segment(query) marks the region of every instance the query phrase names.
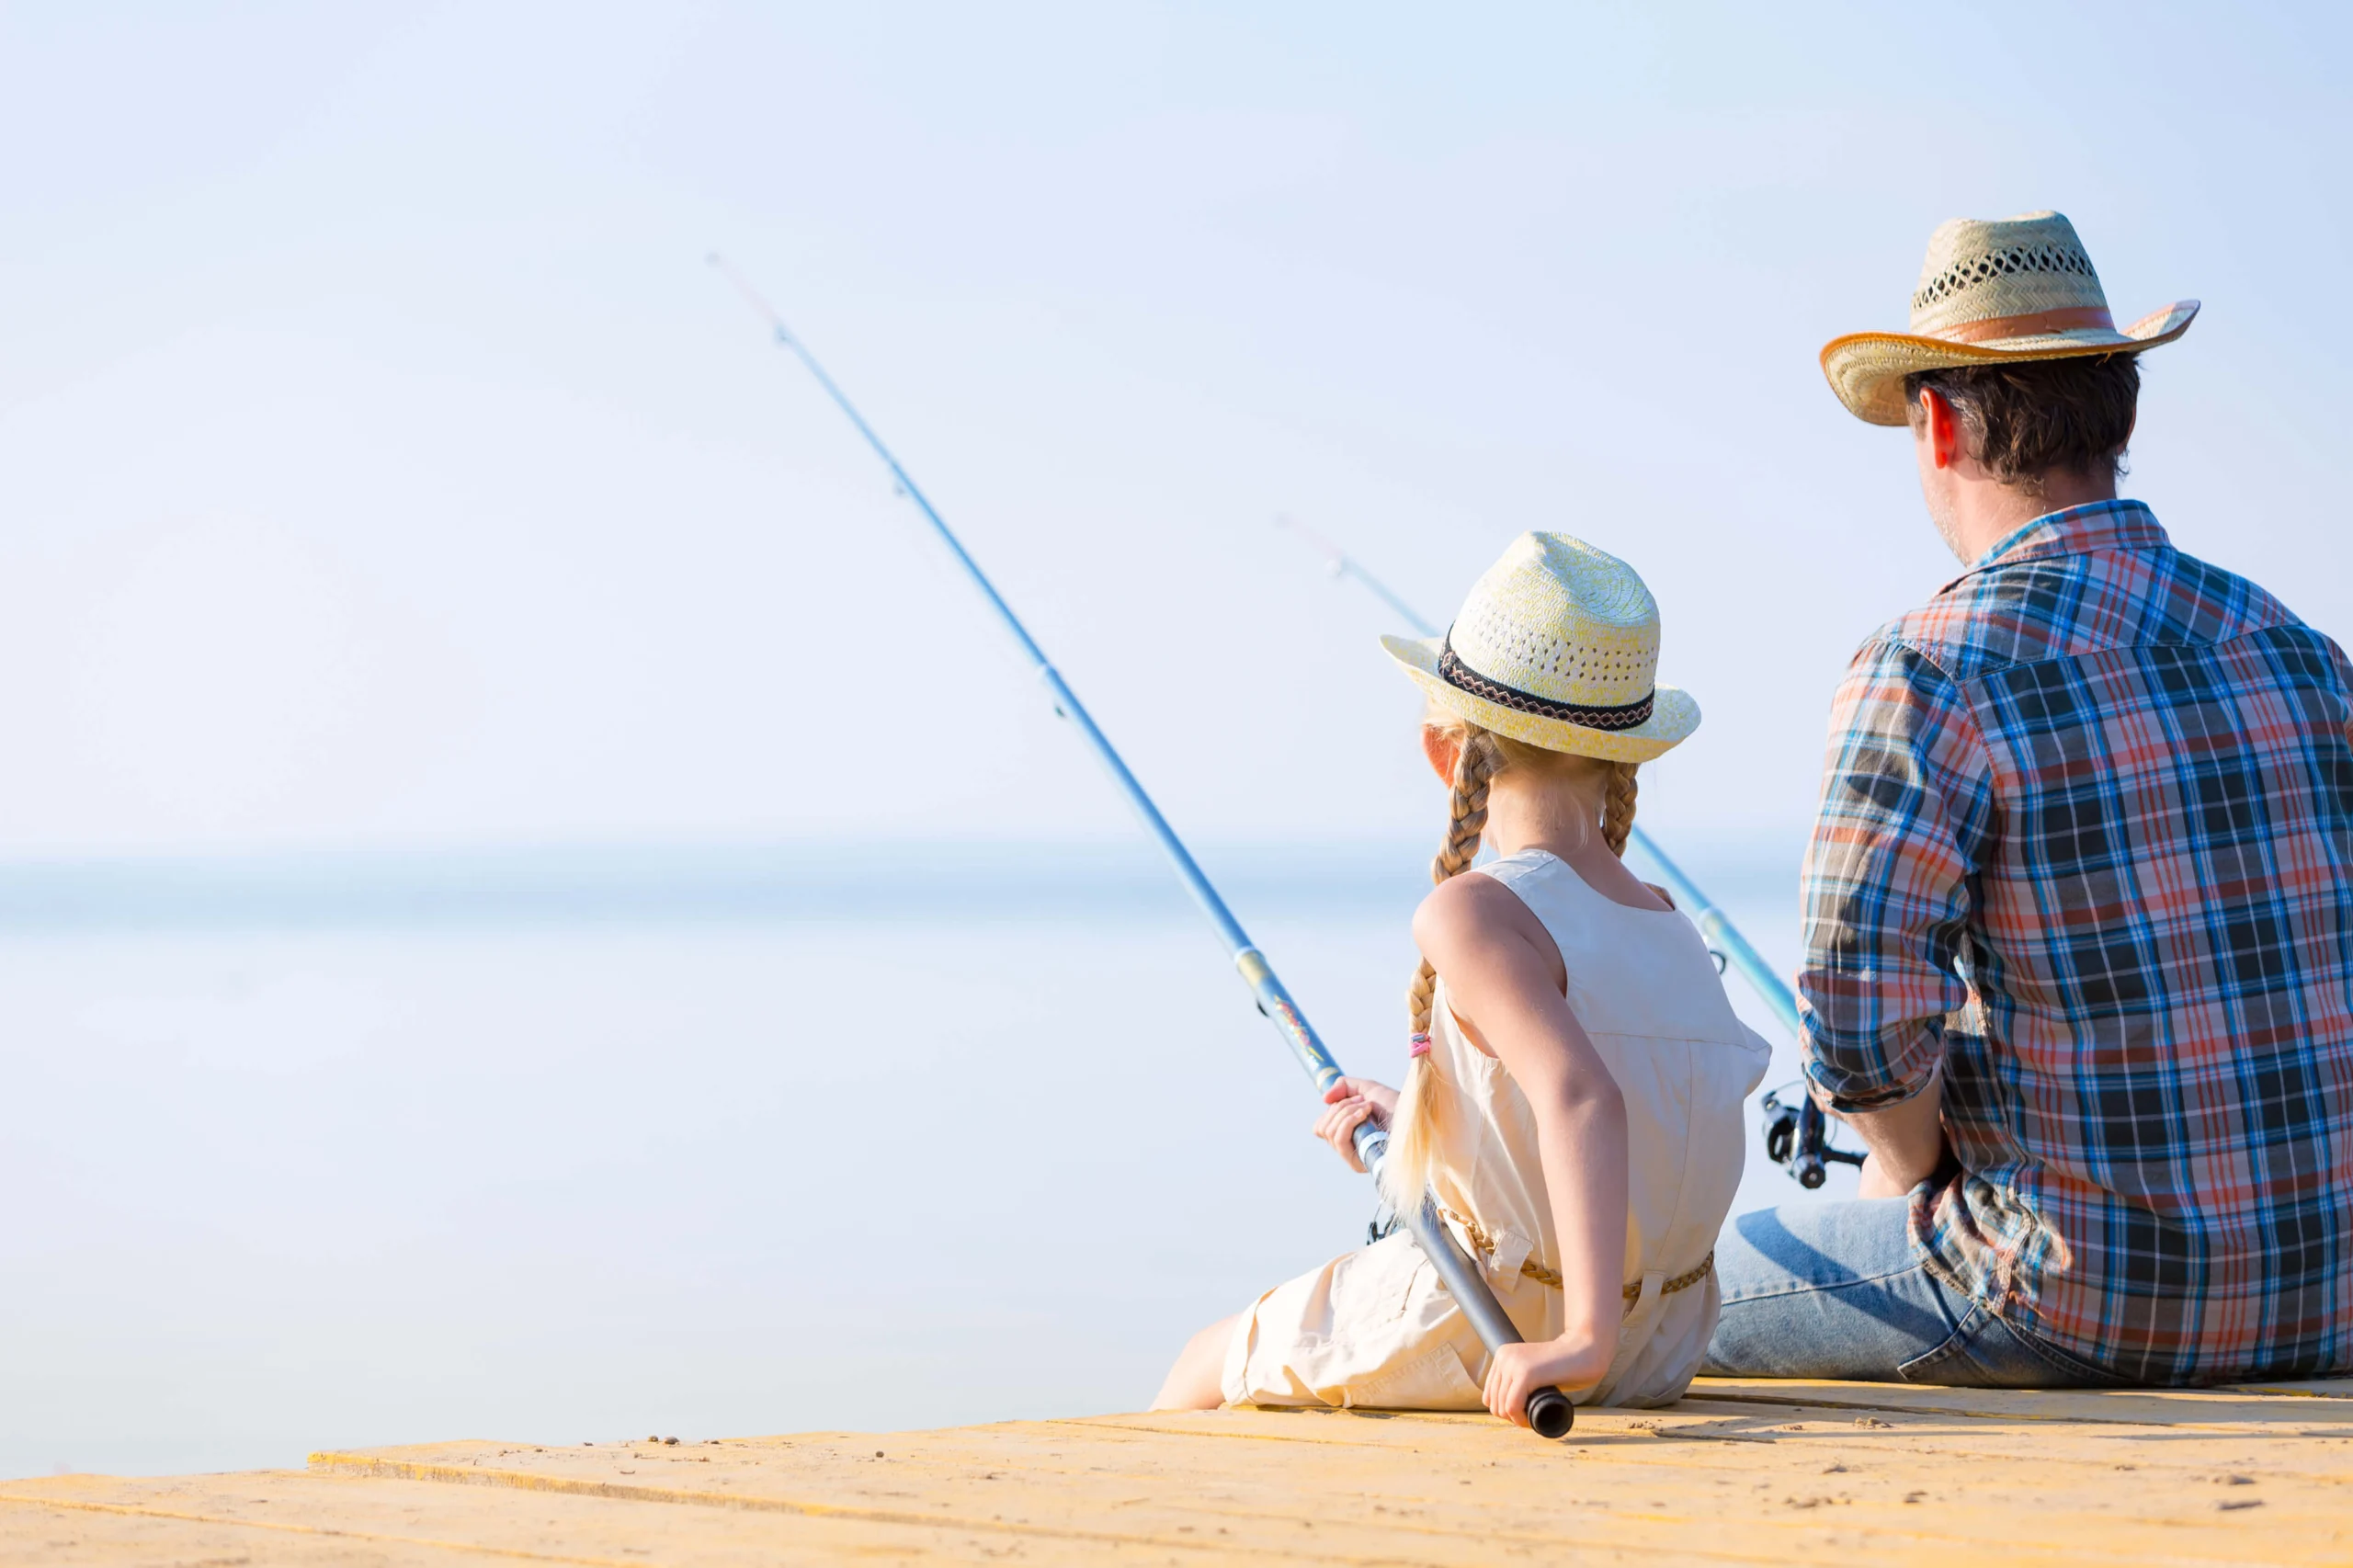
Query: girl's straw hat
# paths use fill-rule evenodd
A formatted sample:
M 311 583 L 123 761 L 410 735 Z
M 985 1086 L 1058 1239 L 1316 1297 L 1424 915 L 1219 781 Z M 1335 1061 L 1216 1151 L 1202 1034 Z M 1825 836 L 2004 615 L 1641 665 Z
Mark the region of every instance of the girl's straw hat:
M 1657 756 L 1688 735 L 1699 722 L 1699 706 L 1686 692 L 1654 683 L 1660 619 L 1654 599 L 1635 572 L 1620 561 L 1566 534 L 1531 532 L 1521 535 L 1477 582 L 1448 634 L 1431 639 L 1382 638 L 1384 647 L 1438 703 L 1486 730 L 1546 749 L 1616 761 L 1639 762 Z
M 1901 426 L 1908 421 L 1902 378 L 1912 372 L 1988 363 L 2139 352 L 2181 336 L 2200 307 L 2197 300 L 2177 301 L 2117 331 L 2095 269 L 2065 216 L 2043 210 L 2001 221 L 1951 220 L 1933 233 L 1918 287 L 1912 298 L 1909 333 L 1859 333 L 1836 338 L 1822 350 L 1821 361 L 1834 391 L 1850 411 L 1872 425 Z

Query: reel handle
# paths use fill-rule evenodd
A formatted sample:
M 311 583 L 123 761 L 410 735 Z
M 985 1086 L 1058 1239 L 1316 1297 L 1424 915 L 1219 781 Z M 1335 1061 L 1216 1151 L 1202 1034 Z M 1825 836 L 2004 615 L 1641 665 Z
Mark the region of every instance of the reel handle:
M 1795 1131 L 1791 1174 L 1802 1188 L 1813 1190 L 1820 1188 L 1826 1179 L 1825 1146 L 1827 1139 L 1826 1117 L 1809 1092 L 1801 1099 L 1797 1108 L 1797 1125 Z

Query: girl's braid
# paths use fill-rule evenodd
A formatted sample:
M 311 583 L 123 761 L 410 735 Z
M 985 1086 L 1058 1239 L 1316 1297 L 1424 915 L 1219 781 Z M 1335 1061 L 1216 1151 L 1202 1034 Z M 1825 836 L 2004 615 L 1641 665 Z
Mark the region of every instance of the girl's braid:
M 1638 787 L 1636 778 L 1637 765 L 1627 761 L 1609 764 L 1606 790 L 1602 831 L 1605 842 L 1613 853 L 1622 858 L 1633 824 Z
M 1486 819 L 1490 785 L 1505 759 L 1490 733 L 1470 726 L 1463 733 L 1449 793 L 1449 821 L 1446 836 L 1431 868 L 1433 884 L 1442 883 L 1467 869 L 1475 862 Z M 1408 994 L 1412 1033 L 1426 1034 L 1430 1027 L 1436 975 L 1433 966 L 1426 957 L 1420 960 Z

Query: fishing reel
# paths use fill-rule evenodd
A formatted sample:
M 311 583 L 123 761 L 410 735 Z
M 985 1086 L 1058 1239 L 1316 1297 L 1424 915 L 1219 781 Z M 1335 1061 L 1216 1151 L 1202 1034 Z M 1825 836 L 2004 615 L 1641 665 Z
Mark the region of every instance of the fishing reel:
M 1831 1146 L 1828 1142 L 1826 1116 L 1801 1085 L 1794 1104 L 1783 1102 L 1779 1090 L 1766 1093 L 1761 1101 L 1765 1149 L 1769 1159 L 1784 1167 L 1789 1175 L 1808 1191 L 1820 1188 L 1826 1179 L 1828 1163 L 1861 1165 L 1866 1156 L 1859 1153 Z

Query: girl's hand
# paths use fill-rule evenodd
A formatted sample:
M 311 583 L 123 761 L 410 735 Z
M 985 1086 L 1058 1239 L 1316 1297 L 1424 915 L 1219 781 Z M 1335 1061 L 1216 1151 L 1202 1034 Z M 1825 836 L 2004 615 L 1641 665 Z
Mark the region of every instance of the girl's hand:
M 1362 1174 L 1366 1169 L 1353 1145 L 1353 1131 L 1370 1118 L 1376 1127 L 1387 1129 L 1398 1097 L 1398 1090 L 1369 1079 L 1345 1077 L 1336 1082 L 1324 1096 L 1328 1108 L 1313 1124 L 1314 1134 L 1331 1145 L 1353 1170 Z
M 1529 1425 L 1525 1411 L 1529 1394 L 1540 1387 L 1556 1387 L 1567 1393 L 1597 1383 L 1608 1369 L 1608 1358 L 1597 1354 L 1599 1347 L 1590 1340 L 1564 1338 L 1548 1342 L 1507 1345 L 1494 1352 L 1483 1392 L 1483 1402 L 1492 1413 L 1522 1427 Z

